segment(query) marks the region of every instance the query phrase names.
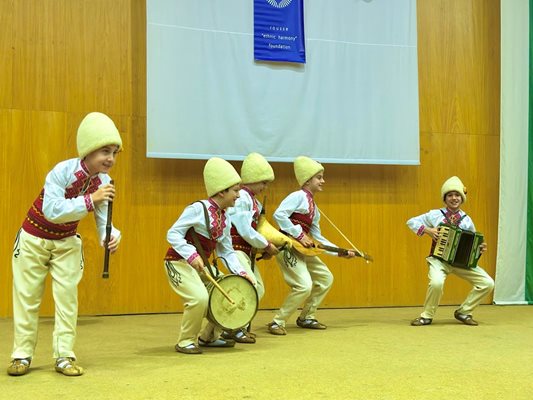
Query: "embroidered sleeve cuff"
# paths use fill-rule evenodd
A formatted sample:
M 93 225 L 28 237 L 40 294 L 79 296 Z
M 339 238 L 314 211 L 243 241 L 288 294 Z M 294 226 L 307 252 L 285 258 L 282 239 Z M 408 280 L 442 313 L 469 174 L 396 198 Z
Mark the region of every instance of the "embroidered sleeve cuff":
M 418 229 L 417 234 L 418 236 L 422 236 L 424 234 L 425 230 L 425 226 L 423 225 Z
M 187 260 L 187 261 L 190 265 L 194 259 L 200 255 L 196 252 L 192 254 Z
M 89 194 L 85 194 L 84 197 L 85 204 L 86 208 L 89 212 L 94 210 L 94 205 L 92 201 L 91 195 Z
M 304 233 L 302 230 L 302 233 L 297 237 L 295 238 L 299 241 L 304 237 Z

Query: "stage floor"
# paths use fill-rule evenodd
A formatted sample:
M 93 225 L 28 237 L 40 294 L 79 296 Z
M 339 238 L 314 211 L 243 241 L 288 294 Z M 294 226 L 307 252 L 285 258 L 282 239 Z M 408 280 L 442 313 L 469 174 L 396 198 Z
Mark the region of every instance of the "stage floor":
M 30 373 L 21 377 L 8 377 L 4 370 L 0 372 L 0 399 L 21 398 L 50 399 L 362 399 L 475 399 L 533 399 L 533 306 L 492 306 L 486 305 L 478 308 L 474 316 L 481 324 L 476 327 L 462 325 L 453 318 L 454 306 L 441 306 L 432 326 L 412 327 L 408 323 L 422 311 L 420 307 L 318 310 L 318 319 L 329 326 L 325 331 L 306 330 L 295 326 L 296 314 L 288 327 L 288 336 L 275 336 L 268 333 L 265 326 L 273 317 L 274 311 L 259 311 L 253 323 L 253 330 L 257 335 L 257 344 L 240 344 L 230 349 L 206 349 L 202 355 L 184 355 L 174 351 L 182 314 L 110 316 L 85 316 L 79 318 L 76 352 L 80 363 L 87 371 L 82 377 L 66 377 L 54 372 L 51 354 L 52 318 L 43 318 L 40 323 L 39 341 Z M 12 319 L 0 319 L 0 349 L 7 368 L 13 339 Z

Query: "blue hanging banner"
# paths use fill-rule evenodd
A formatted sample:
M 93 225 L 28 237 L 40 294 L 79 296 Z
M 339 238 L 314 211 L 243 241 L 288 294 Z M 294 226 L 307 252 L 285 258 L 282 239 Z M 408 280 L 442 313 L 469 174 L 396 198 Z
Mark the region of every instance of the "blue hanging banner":
M 305 52 L 304 21 L 303 8 L 303 0 L 254 0 L 254 60 L 287 62 L 306 63 Z

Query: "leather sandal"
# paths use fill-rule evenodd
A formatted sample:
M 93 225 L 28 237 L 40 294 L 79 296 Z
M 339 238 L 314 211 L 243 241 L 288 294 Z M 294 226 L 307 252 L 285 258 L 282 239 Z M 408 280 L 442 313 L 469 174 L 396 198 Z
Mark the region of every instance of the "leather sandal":
M 267 323 L 268 331 L 268 332 L 274 335 L 286 335 L 287 333 L 286 329 L 282 326 L 273 321 L 268 324 Z
M 29 368 L 31 363 L 31 358 L 26 358 L 22 359 L 13 359 L 7 369 L 7 371 L 8 375 L 15 376 L 19 376 L 24 375 L 29 372 Z
M 229 339 L 219 338 L 213 341 L 205 341 L 199 337 L 198 341 L 199 345 L 203 347 L 234 347 L 235 345 L 235 341 L 231 339 Z
M 84 369 L 80 366 L 76 365 L 74 357 L 61 357 L 56 360 L 55 371 L 67 376 L 80 376 L 84 373 Z
M 473 326 L 477 326 L 478 324 L 478 322 L 473 319 L 471 315 L 464 314 L 460 313 L 456 310 L 454 313 L 454 317 L 459 321 L 466 325 Z
M 246 343 L 251 344 L 256 343 L 256 339 L 247 332 L 244 330 L 240 330 L 236 332 L 235 332 L 232 339 L 239 343 Z
M 297 325 L 302 328 L 309 329 L 316 329 L 323 330 L 327 328 L 327 326 L 319 322 L 315 319 L 304 319 L 298 318 L 296 322 Z
M 236 331 L 229 331 L 231 332 L 224 331 L 221 336 L 225 339 L 231 339 L 238 343 L 240 343 L 251 344 L 256 343 L 255 335 L 253 336 L 248 332 L 244 329 L 240 329 Z
M 429 318 L 419 317 L 411 321 L 411 325 L 414 326 L 420 326 L 429 325 L 432 323 L 432 319 Z
M 188 345 L 183 347 L 182 347 L 177 344 L 175 346 L 175 350 L 178 352 L 185 354 L 202 354 L 202 351 L 196 344 L 192 343 Z
M 249 331 L 245 330 L 247 336 L 251 337 L 255 339 L 256 337 L 256 333 Z

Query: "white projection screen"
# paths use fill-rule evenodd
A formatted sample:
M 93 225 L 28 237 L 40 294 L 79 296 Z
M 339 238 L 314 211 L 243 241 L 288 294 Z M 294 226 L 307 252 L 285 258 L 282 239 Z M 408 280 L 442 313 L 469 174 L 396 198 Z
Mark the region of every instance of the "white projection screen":
M 324 163 L 419 165 L 419 141 L 416 0 L 304 0 L 306 64 L 254 62 L 253 28 L 253 0 L 147 0 L 147 156 L 158 158 L 207 159 L 215 155 L 230 160 L 241 160 L 252 151 L 260 152 L 270 161 L 292 161 L 296 156 L 306 155 Z

